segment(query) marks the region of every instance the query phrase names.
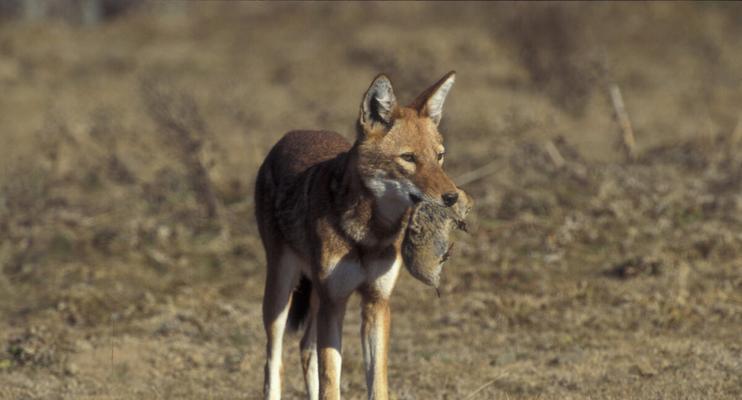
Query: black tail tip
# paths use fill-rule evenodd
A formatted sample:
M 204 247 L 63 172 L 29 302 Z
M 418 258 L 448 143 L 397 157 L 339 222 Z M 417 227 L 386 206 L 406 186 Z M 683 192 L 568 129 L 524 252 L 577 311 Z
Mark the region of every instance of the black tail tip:
M 293 294 L 289 311 L 288 320 L 288 329 L 293 332 L 300 330 L 303 326 L 307 318 L 309 311 L 312 286 L 312 282 L 307 277 L 302 275 L 298 284 Z

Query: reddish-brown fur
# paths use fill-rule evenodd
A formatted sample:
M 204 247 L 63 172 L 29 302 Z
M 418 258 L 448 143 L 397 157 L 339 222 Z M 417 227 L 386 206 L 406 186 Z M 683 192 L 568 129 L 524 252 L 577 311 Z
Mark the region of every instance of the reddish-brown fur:
M 296 131 L 286 134 L 271 150 L 258 172 L 255 195 L 256 215 L 268 265 L 263 307 L 264 324 L 268 338 L 265 389 L 265 398 L 280 398 L 281 345 L 293 291 L 301 274 L 312 281 L 311 313 L 301 342 L 303 367 L 310 398 L 339 399 L 339 383 L 342 322 L 348 297 L 356 291 L 362 295 L 363 311 L 362 334 L 369 398 L 386 399 L 388 394 L 386 373 L 390 315 L 388 302 L 401 265 L 400 248 L 411 207 L 415 202 L 423 200 L 449 205 L 456 202 L 457 189 L 442 169 L 442 138 L 437 129 L 443 100 L 454 81 L 452 72 L 426 91 L 409 107 L 398 106 L 388 79 L 383 75 L 376 78 L 362 101 L 357 140 L 352 145 L 337 133 L 322 131 Z

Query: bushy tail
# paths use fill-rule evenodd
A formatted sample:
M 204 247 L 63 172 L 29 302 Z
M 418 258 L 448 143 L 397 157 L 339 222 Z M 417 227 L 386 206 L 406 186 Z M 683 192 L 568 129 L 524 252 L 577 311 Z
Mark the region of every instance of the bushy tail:
M 312 283 L 310 279 L 303 275 L 302 274 L 300 281 L 293 294 L 290 306 L 288 318 L 288 329 L 293 332 L 295 332 L 302 328 L 309 312 L 312 287 Z

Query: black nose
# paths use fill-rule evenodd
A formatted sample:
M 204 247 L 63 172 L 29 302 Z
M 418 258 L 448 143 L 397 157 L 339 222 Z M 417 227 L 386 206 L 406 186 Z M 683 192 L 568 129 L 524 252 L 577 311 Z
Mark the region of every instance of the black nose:
M 450 192 L 442 195 L 442 199 L 445 206 L 449 207 L 453 205 L 457 202 L 458 198 L 458 193 L 456 192 Z

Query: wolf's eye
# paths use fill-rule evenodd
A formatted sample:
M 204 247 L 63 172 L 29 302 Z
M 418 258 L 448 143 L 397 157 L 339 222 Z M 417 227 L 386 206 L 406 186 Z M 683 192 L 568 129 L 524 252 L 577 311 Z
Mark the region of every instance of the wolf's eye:
M 400 155 L 400 157 L 405 161 L 412 163 L 414 163 L 416 162 L 416 158 L 414 154 L 412 153 L 405 153 Z
M 437 160 L 439 161 L 443 160 L 444 156 L 445 156 L 445 152 L 441 152 L 437 154 Z

